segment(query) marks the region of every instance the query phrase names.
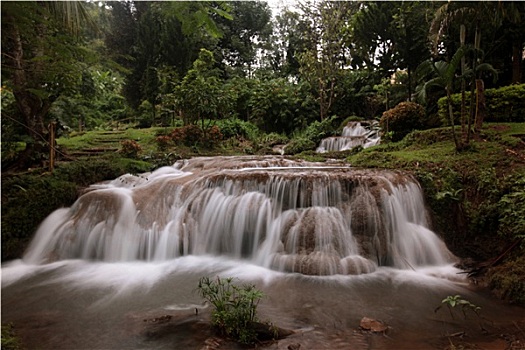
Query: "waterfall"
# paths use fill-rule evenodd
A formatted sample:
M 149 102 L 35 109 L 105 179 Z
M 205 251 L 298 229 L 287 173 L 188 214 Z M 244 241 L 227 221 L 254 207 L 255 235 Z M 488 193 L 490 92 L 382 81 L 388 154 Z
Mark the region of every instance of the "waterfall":
M 349 122 L 344 128 L 341 136 L 326 138 L 322 140 L 320 145 L 317 150 L 318 153 L 323 153 L 331 151 L 342 151 L 349 150 L 355 147 L 359 146 L 366 148 L 376 145 L 380 142 L 380 138 L 377 121 L 371 122 Z
M 24 257 L 24 261 L 37 264 L 66 259 L 81 259 L 111 261 L 131 261 L 135 260 L 162 261 L 189 255 L 213 255 L 248 261 L 270 269 L 314 275 L 373 273 L 380 265 L 403 269 L 450 263 L 452 256 L 442 242 L 429 228 L 424 202 L 419 185 L 411 176 L 395 171 L 355 169 L 343 164 L 327 164 L 288 160 L 282 157 L 205 157 L 177 162 L 174 166 L 161 168 L 151 173 L 136 176 L 128 174 L 112 181 L 91 186 L 71 207 L 57 210 L 42 223 Z

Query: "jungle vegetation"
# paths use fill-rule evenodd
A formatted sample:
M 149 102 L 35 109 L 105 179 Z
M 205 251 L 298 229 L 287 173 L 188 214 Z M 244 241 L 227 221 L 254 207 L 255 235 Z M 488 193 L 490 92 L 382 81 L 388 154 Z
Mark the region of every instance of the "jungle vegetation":
M 458 1 L 301 1 L 277 11 L 262 1 L 147 2 L 143 1 L 10 1 L 2 3 L 1 89 L 2 223 L 2 260 L 20 257 L 37 224 L 53 209 L 73 203 L 82 187 L 129 172 L 143 172 L 193 155 L 234 154 L 271 154 L 274 145 L 287 145 L 285 154 L 312 159 L 341 158 L 357 166 L 397 168 L 413 172 L 422 184 L 437 229 L 454 253 L 476 267 L 504 252 L 508 241 L 522 240 L 525 233 L 524 79 L 525 3 L 505 1 L 462 2 Z M 314 152 L 321 138 L 337 134 L 348 120 L 379 120 L 385 141 L 371 149 L 320 155 Z M 523 246 L 519 244 L 496 264 L 485 266 L 490 286 L 504 298 L 525 304 Z

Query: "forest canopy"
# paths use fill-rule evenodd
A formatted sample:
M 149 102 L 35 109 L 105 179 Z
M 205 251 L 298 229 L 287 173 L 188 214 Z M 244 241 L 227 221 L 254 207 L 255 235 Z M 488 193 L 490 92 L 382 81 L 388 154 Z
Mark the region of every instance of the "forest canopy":
M 335 115 L 341 120 L 353 116 L 378 120 L 383 112 L 406 100 L 424 105 L 426 116 L 437 115 L 439 98 L 463 91 L 474 91 L 477 80 L 483 80 L 485 88 L 495 88 L 524 82 L 525 6 L 523 2 L 347 1 L 300 1 L 295 6 L 275 11 L 264 1 L 201 2 L 83 1 L 9 1 L 2 4 L 2 166 L 28 167 L 42 162 L 47 155 L 49 126 L 55 121 L 64 130 L 89 130 L 109 128 L 117 122 L 138 127 L 192 125 L 208 128 L 216 121 L 233 119 L 254 124 L 263 132 L 289 136 L 316 122 L 322 122 Z

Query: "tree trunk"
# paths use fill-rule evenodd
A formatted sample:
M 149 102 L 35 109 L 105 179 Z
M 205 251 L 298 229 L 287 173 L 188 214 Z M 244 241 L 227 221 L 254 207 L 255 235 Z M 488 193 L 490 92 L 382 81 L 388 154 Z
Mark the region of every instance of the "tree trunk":
M 451 95 L 450 88 L 446 88 L 447 97 L 448 109 L 449 113 L 449 117 L 451 125 L 453 138 L 455 146 L 456 151 L 459 151 L 460 149 L 456 135 L 455 130 L 454 118 L 453 111 Z
M 519 42 L 514 42 L 513 45 L 512 66 L 512 83 L 517 83 L 517 84 L 521 83 L 522 69 L 522 59 L 523 55 L 521 43 Z
M 465 71 L 465 57 L 464 54 L 461 58 L 461 76 L 462 74 L 461 83 L 461 113 L 460 111 L 461 119 L 461 129 L 462 139 L 466 139 L 467 145 L 469 142 L 469 136 L 465 137 L 466 121 L 465 122 L 466 110 L 465 102 L 466 97 L 465 96 L 466 82 L 464 77 Z M 466 34 L 466 28 L 463 23 L 460 27 L 460 38 L 461 48 L 463 48 L 465 44 Z
M 467 140 L 467 145 L 469 141 L 469 139 L 466 135 L 466 95 L 465 91 L 466 87 L 465 79 L 462 79 L 461 84 L 461 130 L 462 138 Z
M 469 143 L 471 134 L 472 123 L 474 119 L 475 115 L 475 105 L 474 107 L 475 101 L 475 80 L 471 82 L 470 100 L 469 107 L 468 123 L 467 128 L 467 144 Z
M 13 92 L 16 104 L 23 118 L 23 124 L 26 129 L 27 135 L 31 137 L 32 142 L 27 142 L 25 150 L 22 153 L 18 163 L 21 168 L 25 168 L 32 165 L 33 161 L 41 161 L 42 153 L 45 148 L 42 142 L 46 141 L 45 135 L 46 131 L 44 124 L 44 117 L 51 106 L 51 101 L 46 99 L 42 100 L 28 91 L 29 84 L 24 61 L 24 53 L 22 39 L 19 30 L 12 17 L 8 19 L 12 24 L 10 36 L 13 45 L 11 62 L 13 66 L 12 78 Z
M 410 67 L 408 67 L 407 70 L 408 89 L 408 101 L 411 102 L 412 102 L 412 90 L 411 75 L 412 75 Z
M 484 83 L 482 79 L 476 79 L 476 110 L 475 125 L 475 129 L 476 133 L 479 133 L 482 127 L 483 123 L 486 113 L 486 108 L 484 90 Z

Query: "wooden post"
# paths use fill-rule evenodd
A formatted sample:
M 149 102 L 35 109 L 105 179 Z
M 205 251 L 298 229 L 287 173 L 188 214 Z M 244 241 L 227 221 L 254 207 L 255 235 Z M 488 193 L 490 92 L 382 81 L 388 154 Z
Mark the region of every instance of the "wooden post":
M 55 141 L 56 135 L 56 122 L 51 122 L 49 125 L 50 140 L 49 142 L 50 146 L 49 167 L 49 171 L 53 173 L 55 162 L 55 157 L 56 153 L 55 146 L 56 139 Z

